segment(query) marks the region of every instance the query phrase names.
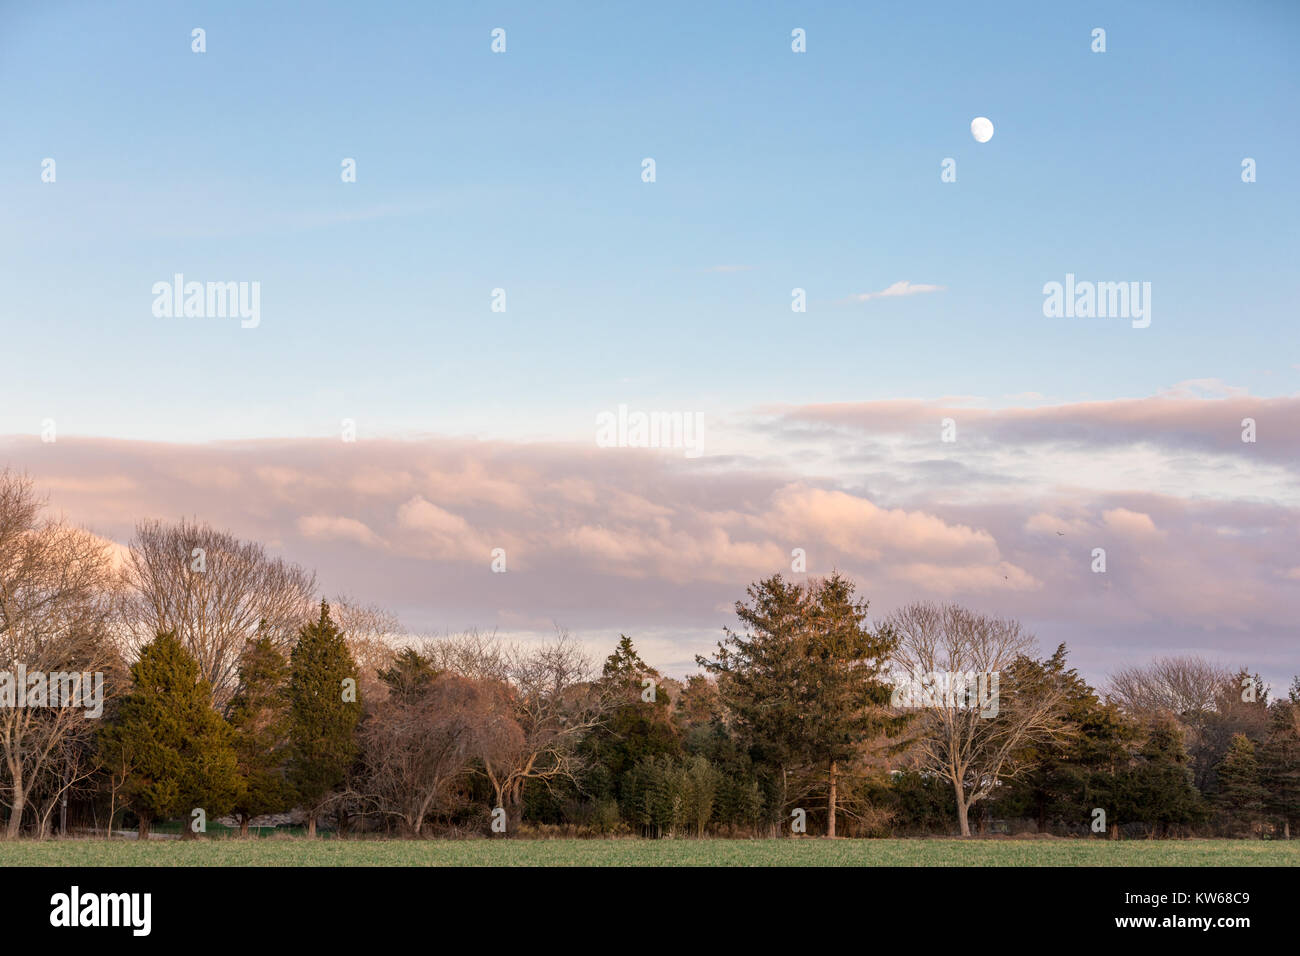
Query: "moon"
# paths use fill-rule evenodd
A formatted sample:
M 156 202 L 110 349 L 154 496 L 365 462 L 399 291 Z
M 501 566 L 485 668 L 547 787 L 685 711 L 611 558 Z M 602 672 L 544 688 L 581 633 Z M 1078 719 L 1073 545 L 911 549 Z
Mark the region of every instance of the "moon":
M 972 120 L 970 127 L 973 138 L 980 143 L 987 143 L 992 137 L 994 133 L 994 127 L 992 122 L 986 117 L 980 116 Z

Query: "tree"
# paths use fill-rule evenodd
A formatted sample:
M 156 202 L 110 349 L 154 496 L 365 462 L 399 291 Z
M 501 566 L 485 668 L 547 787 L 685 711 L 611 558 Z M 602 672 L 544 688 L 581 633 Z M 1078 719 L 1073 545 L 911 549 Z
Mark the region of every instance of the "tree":
M 1242 669 L 1236 671 L 1196 656 L 1163 657 L 1149 665 L 1121 670 L 1110 678 L 1110 695 L 1130 715 L 1150 722 L 1168 715 L 1179 723 L 1195 785 L 1202 793 L 1213 794 L 1218 790 L 1217 769 L 1236 734 L 1244 734 L 1254 740 L 1261 740 L 1267 729 L 1267 690 L 1262 680 Z
M 211 706 L 208 683 L 200 677 L 198 664 L 173 633 L 163 632 L 143 648 L 131 669 L 132 689 L 121 702 L 114 721 L 103 729 L 99 746 L 105 766 L 126 768 L 123 795 L 139 818 L 139 839 L 147 839 L 152 821 L 184 814 L 201 807 L 210 818 L 225 814 L 238 799 L 241 782 L 230 728 Z M 188 818 L 181 832 L 186 839 L 194 836 Z
M 724 640 L 719 642 L 713 660 L 697 655 L 696 662 L 717 680 L 717 694 L 756 763 L 774 767 L 776 812 L 783 813 L 789 799 L 790 772 L 806 758 L 798 730 L 801 718 L 800 702 L 793 689 L 798 686 L 800 669 L 805 664 L 802 643 L 807 620 L 807 595 L 798 584 L 788 583 L 778 574 L 747 587 L 748 602 L 736 601 L 735 610 L 744 630 L 724 629 Z
M 1252 832 L 1263 817 L 1267 793 L 1263 785 L 1253 742 L 1246 736 L 1238 734 L 1234 738 L 1218 770 L 1220 789 L 1217 801 L 1231 818 L 1244 824 L 1248 832 Z
M 722 784 L 722 774 L 704 756 L 696 755 L 683 760 L 680 778 L 681 783 L 682 815 L 686 824 L 693 830 L 696 837 L 701 839 L 705 834 L 706 828 L 713 818 L 718 795 Z
M 619 643 L 605 662 L 599 684 L 609 703 L 610 712 L 601 724 L 593 728 L 581 744 L 581 752 L 591 765 L 600 769 L 604 792 L 597 795 L 622 799 L 625 776 L 643 757 L 657 755 L 677 756 L 682 751 L 677 729 L 673 726 L 670 697 L 659 690 L 661 675 L 641 658 L 630 638 L 621 634 Z
M 902 673 L 899 680 L 922 692 L 916 731 L 913 751 L 921 770 L 938 775 L 953 787 L 960 834 L 970 836 L 969 810 L 977 802 L 988 798 L 1003 781 L 1015 778 L 1031 768 L 1031 746 L 1055 739 L 1064 732 L 1059 708 L 1065 691 L 1058 680 L 1032 680 L 1026 663 L 1037 642 L 1014 621 L 989 618 L 955 605 L 914 604 L 895 613 L 888 621 L 900 641 L 894 658 Z
M 244 785 L 233 809 L 239 821 L 242 836 L 247 836 L 252 818 L 289 809 L 293 804 L 294 794 L 285 777 L 285 765 L 288 757 L 290 716 L 288 690 L 289 666 L 269 635 L 264 634 L 245 649 L 240 665 L 238 686 L 228 708 L 239 772 Z
M 786 769 L 802 762 L 825 768 L 827 784 L 827 837 L 835 837 L 841 764 L 861 755 L 866 742 L 898 731 L 908 716 L 889 714 L 890 687 L 881 679 L 897 640 L 888 628 L 873 631 L 866 626 L 867 602 L 854 599 L 854 584 L 837 573 L 827 579 L 811 582 L 807 587 L 785 582 L 779 574 L 748 588 L 750 603 L 737 602 L 736 614 L 746 628 L 744 635 L 727 630 L 725 640 L 719 644 L 716 659 L 696 658 L 706 671 L 718 675 L 718 687 L 724 703 L 755 741 Z
M 331 618 L 328 603 L 321 601 L 319 619 L 302 627 L 290 658 L 289 780 L 307 816 L 308 837 L 316 836 L 317 821 L 330 795 L 343 783 L 357 753 L 355 732 L 361 713 L 360 700 L 356 693 L 357 670 L 343 635 Z
M 343 633 L 350 652 L 359 669 L 358 683 L 361 698 L 370 702 L 376 701 L 386 693 L 386 687 L 378 675 L 383 670 L 392 666 L 396 654 L 389 638 L 406 633 L 402 624 L 393 614 L 375 604 L 363 604 L 345 595 L 338 595 L 330 604 L 331 616 Z
M 854 584 L 837 574 L 809 586 L 810 602 L 804 677 L 798 688 L 804 720 L 803 733 L 807 739 L 806 753 L 828 768 L 828 837 L 835 837 L 840 764 L 860 756 L 865 742 L 898 733 L 911 715 L 891 715 L 887 710 L 892 690 L 882 676 L 897 645 L 897 637 L 886 627 L 873 632 L 866 625 L 868 601 L 854 601 Z
M 1148 728 L 1146 739 L 1136 756 L 1134 765 L 1118 776 L 1113 803 L 1120 819 L 1142 821 L 1153 831 L 1158 827 L 1161 835 L 1167 835 L 1171 826 L 1190 824 L 1202 821 L 1207 817 L 1207 809 L 1201 796 L 1192 783 L 1193 776 L 1180 725 L 1169 715 L 1154 717 Z
M 505 716 L 495 700 L 496 685 L 436 671 L 417 651 L 408 648 L 396 657 L 393 666 L 379 673 L 390 692 L 364 721 L 361 731 L 364 793 L 369 803 L 382 813 L 397 817 L 408 835 L 418 836 L 428 815 L 440 806 L 453 782 L 469 774 L 475 760 L 491 760 L 496 754 L 517 748 L 521 734 L 517 725 Z
M 130 549 L 125 573 L 131 597 L 126 603 L 126 621 L 136 640 L 147 640 L 160 631 L 174 632 L 199 663 L 201 674 L 211 686 L 215 705 L 223 708 L 236 688 L 239 658 L 248 642 L 267 634 L 280 649 L 287 649 L 297 629 L 309 618 L 315 589 L 315 576 L 298 566 L 269 556 L 260 544 L 243 541 L 203 523 L 183 520 L 173 525 L 154 520 L 139 522 Z
M 35 495 L 30 480 L 7 471 L 0 472 L 0 668 L 9 674 L 0 711 L 0 798 L 10 809 L 5 833 L 9 838 L 19 834 L 31 795 L 42 786 L 56 798 L 94 770 L 91 764 L 68 762 L 93 735 L 94 720 L 89 719 L 98 680 L 99 707 L 103 705 L 103 676 L 118 660 L 109 635 L 116 597 L 107 543 L 85 531 L 40 516 L 43 504 Z M 16 684 L 19 671 L 46 676 L 60 691 L 57 701 L 48 699 L 38 706 L 20 705 Z M 38 814 L 38 828 L 43 829 L 47 813 Z
M 1266 788 L 1265 807 L 1281 822 L 1284 838 L 1291 839 L 1292 825 L 1300 822 L 1300 678 L 1296 678 L 1289 699 L 1274 702 L 1270 710 L 1270 725 L 1268 733 L 1258 752 L 1262 781 Z
M 1011 668 L 1011 682 L 1038 685 L 1059 684 L 1063 693 L 1060 707 L 1061 733 L 1029 742 L 1019 758 L 1029 764 L 1025 772 L 999 789 L 998 803 L 1008 814 L 1034 817 L 1039 832 L 1047 832 L 1050 821 L 1062 818 L 1073 822 L 1086 821 L 1097 804 L 1095 793 L 1108 788 L 1108 779 L 1129 764 L 1129 744 L 1136 739 L 1138 729 L 1113 702 L 1102 703 L 1094 690 L 1066 663 L 1067 649 L 1062 643 L 1051 656 L 1041 661 L 1022 656 Z
M 480 770 L 492 787 L 496 807 L 505 809 L 508 834 L 516 831 L 522 819 L 524 786 L 531 780 L 549 786 L 562 782 L 575 783 L 584 761 L 579 746 L 591 730 L 601 724 L 612 703 L 606 687 L 590 680 L 590 663 L 578 643 L 561 630 L 553 641 L 533 648 L 503 647 L 492 639 L 473 634 L 443 642 L 431 649 L 435 661 L 445 661 L 465 676 L 497 681 L 500 712 L 518 726 L 519 734 L 498 734 L 498 743 L 484 758 Z

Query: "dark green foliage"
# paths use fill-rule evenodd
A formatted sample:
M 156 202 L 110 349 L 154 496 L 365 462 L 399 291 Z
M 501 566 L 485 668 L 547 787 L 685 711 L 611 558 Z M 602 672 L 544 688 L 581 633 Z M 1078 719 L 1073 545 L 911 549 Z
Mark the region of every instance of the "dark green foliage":
M 1192 773 L 1180 730 L 1172 720 L 1159 719 L 1151 727 L 1132 767 L 1116 776 L 1114 794 L 1107 794 L 1118 813 L 1107 816 L 1119 823 L 1138 821 L 1166 836 L 1171 827 L 1200 823 L 1208 820 L 1209 810 L 1200 794 L 1192 784 Z
M 779 573 L 748 588 L 749 603 L 737 602 L 736 612 L 745 630 L 739 633 L 728 629 L 713 660 L 697 656 L 697 662 L 717 678 L 719 695 L 751 749 L 754 761 L 772 767 L 783 791 L 787 791 L 792 769 L 816 767 L 828 782 L 831 795 L 845 764 L 862 755 L 873 739 L 897 733 L 908 718 L 889 714 L 890 686 L 881 678 L 897 639 L 887 630 L 871 631 L 866 625 L 867 602 L 855 600 L 853 583 L 837 574 L 805 586 L 785 582 Z M 779 799 L 782 807 L 792 795 L 786 792 Z
M 680 734 L 672 722 L 670 697 L 657 686 L 661 675 L 641 659 L 629 637 L 620 634 L 619 644 L 604 664 L 601 682 L 608 690 L 614 702 L 612 710 L 604 722 L 589 734 L 580 749 L 591 769 L 584 777 L 584 788 L 595 797 L 624 800 L 624 778 L 638 762 L 647 757 L 662 756 L 674 758 L 681 754 Z
M 1258 753 L 1262 782 L 1266 790 L 1265 810 L 1278 821 L 1284 836 L 1291 836 L 1300 824 L 1300 678 L 1298 678 L 1289 699 L 1277 701 L 1271 706 L 1269 731 Z
M 1260 822 L 1264 814 L 1267 793 L 1262 783 L 1262 778 L 1254 743 L 1244 735 L 1238 734 L 1234 738 L 1223 760 L 1218 766 L 1219 792 L 1216 796 L 1216 803 L 1229 817 L 1235 826 L 1249 832 Z
M 290 710 L 288 692 L 289 667 L 281 652 L 267 634 L 248 644 L 241 659 L 237 690 L 229 705 L 229 722 L 234 734 L 234 743 L 239 773 L 243 783 L 241 793 L 233 808 L 244 828 L 252 817 L 289 810 L 294 804 L 294 794 L 286 778 L 285 767 L 288 758 Z
M 1103 793 L 1113 793 L 1116 775 L 1129 764 L 1129 748 L 1140 732 L 1114 703 L 1103 703 L 1094 690 L 1066 662 L 1067 650 L 1063 644 L 1046 660 L 1017 659 L 1010 670 L 1008 685 L 1031 687 L 1053 681 L 1065 690 L 1060 709 L 1065 732 L 1058 738 L 1031 743 L 1021 755 L 1033 768 L 1001 786 L 994 810 L 997 815 L 1033 818 L 1040 833 L 1057 821 L 1074 827 L 1088 822 Z
M 182 815 L 186 816 L 186 834 L 192 809 L 202 808 L 209 819 L 228 813 L 240 795 L 241 783 L 230 727 L 212 707 L 209 684 L 199 677 L 199 666 L 173 633 L 165 632 L 143 647 L 131 670 L 132 688 L 117 708 L 115 720 L 101 731 L 99 746 L 106 767 L 128 767 L 122 795 L 141 820 L 141 834 L 147 833 L 151 821 Z
M 310 831 L 314 832 L 315 819 L 323 802 L 344 780 L 357 754 L 355 731 L 361 712 L 360 702 L 355 695 L 357 669 L 341 633 L 330 617 L 328 604 L 322 601 L 319 620 L 302 627 L 290 660 L 290 748 L 289 779 L 295 790 L 300 804 L 308 813 Z M 350 695 L 344 692 L 348 685 L 354 692 Z

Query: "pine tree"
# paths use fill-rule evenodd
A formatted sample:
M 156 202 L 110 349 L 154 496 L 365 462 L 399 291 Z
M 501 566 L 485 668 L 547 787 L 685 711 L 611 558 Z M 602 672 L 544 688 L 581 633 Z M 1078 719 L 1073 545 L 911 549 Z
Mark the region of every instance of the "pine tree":
M 625 778 L 643 757 L 661 755 L 676 757 L 682 752 L 679 735 L 673 723 L 668 693 L 658 693 L 655 685 L 661 674 L 642 660 L 630 637 L 621 634 L 619 643 L 604 665 L 600 682 L 607 691 L 612 702 L 610 713 L 601 725 L 589 734 L 580 747 L 592 768 L 587 774 L 588 782 L 597 787 L 597 795 L 623 800 Z
M 854 599 L 854 584 L 837 573 L 809 587 L 811 599 L 806 651 L 806 675 L 799 686 L 808 754 L 828 769 L 828 837 L 835 837 L 840 765 L 862 754 L 864 744 L 874 738 L 897 734 L 910 715 L 895 718 L 888 713 L 892 687 L 881 678 L 898 641 L 889 630 L 871 631 L 866 624 L 868 601 Z
M 1217 801 L 1233 820 L 1243 823 L 1250 833 L 1263 816 L 1266 794 L 1262 781 L 1254 743 L 1245 735 L 1235 734 L 1224 758 L 1217 768 L 1220 787 Z
M 233 731 L 239 773 L 243 781 L 242 792 L 233 809 L 240 823 L 241 835 L 247 836 L 252 817 L 286 810 L 293 806 L 294 796 L 284 774 L 288 754 L 289 714 L 288 682 L 289 666 L 268 634 L 247 644 L 241 660 L 237 690 L 229 705 L 229 721 Z
M 106 765 L 129 768 L 122 793 L 139 818 L 140 839 L 147 839 L 152 822 L 202 809 L 209 818 L 226 814 L 239 797 L 241 786 L 230 727 L 212 707 L 209 682 L 200 679 L 198 664 L 172 632 L 163 632 L 142 648 L 138 659 L 131 668 L 132 690 L 121 702 L 115 721 L 102 731 L 99 743 Z M 181 832 L 186 839 L 195 835 L 187 818 Z
M 1261 780 L 1266 790 L 1265 809 L 1280 821 L 1284 838 L 1291 839 L 1293 824 L 1300 824 L 1300 703 L 1294 699 L 1297 695 L 1293 693 L 1293 698 L 1274 702 L 1270 710 L 1270 726 L 1266 737 L 1259 749 Z
M 798 584 L 788 583 L 778 574 L 747 587 L 748 602 L 736 601 L 735 610 L 744 630 L 739 632 L 726 628 L 714 659 L 696 656 L 697 664 L 716 676 L 719 696 L 732 717 L 755 762 L 775 769 L 772 817 L 783 816 L 789 796 L 789 774 L 803 758 L 801 741 L 796 732 L 802 717 L 794 690 L 802 662 L 802 641 L 807 611 L 807 596 Z
M 1063 643 L 1045 661 L 1022 657 L 1011 666 L 1007 683 L 1013 687 L 1055 682 L 1064 689 L 1061 705 L 1063 732 L 1048 739 L 1030 742 L 1019 756 L 1030 768 L 1004 784 L 997 801 L 1001 815 L 1034 817 L 1039 832 L 1046 832 L 1052 820 L 1089 821 L 1092 809 L 1104 803 L 1103 795 L 1114 794 L 1114 775 L 1129 763 L 1129 744 L 1138 736 L 1138 729 L 1113 702 L 1103 703 L 1090 685 L 1067 662 L 1067 648 Z
M 1115 784 L 1115 801 L 1121 820 L 1141 820 L 1154 829 L 1158 826 L 1163 835 L 1173 825 L 1191 824 L 1203 821 L 1207 815 L 1207 809 L 1201 796 L 1192 783 L 1192 770 L 1180 729 L 1172 719 L 1161 718 L 1150 727 L 1146 741 L 1138 752 L 1134 766 L 1120 775 Z
M 289 779 L 307 816 L 308 836 L 315 836 L 318 819 L 329 796 L 344 780 L 358 751 L 354 732 L 362 711 L 356 689 L 357 668 L 342 634 L 330 617 L 328 604 L 322 600 L 319 620 L 301 628 L 290 658 L 290 750 Z
M 700 665 L 719 676 L 719 690 L 725 702 L 760 750 L 784 770 L 801 763 L 824 767 L 827 774 L 827 837 L 835 837 L 839 781 L 843 764 L 862 754 L 866 741 L 898 732 L 906 718 L 889 716 L 890 688 L 882 676 L 897 640 L 888 630 L 871 631 L 866 625 L 867 601 L 854 600 L 854 584 L 837 573 L 805 587 L 786 583 L 779 574 L 748 588 L 751 603 L 738 602 L 735 611 L 747 630 L 743 635 L 728 630 L 715 660 L 696 658 Z

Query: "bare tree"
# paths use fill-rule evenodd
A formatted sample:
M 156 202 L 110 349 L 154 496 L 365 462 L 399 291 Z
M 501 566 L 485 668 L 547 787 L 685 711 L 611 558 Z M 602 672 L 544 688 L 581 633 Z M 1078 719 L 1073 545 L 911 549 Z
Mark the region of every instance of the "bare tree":
M 331 615 L 342 632 L 352 656 L 360 671 L 358 681 L 362 701 L 368 705 L 377 702 L 386 696 L 387 688 L 378 677 L 379 672 L 392 666 L 396 652 L 395 644 L 406 632 L 396 616 L 375 604 L 363 604 L 345 595 L 340 595 L 330 602 Z
M 427 817 L 442 807 L 454 782 L 468 774 L 476 760 L 492 761 L 497 754 L 514 752 L 522 735 L 518 727 L 497 705 L 498 686 L 448 673 L 429 676 L 420 686 L 397 688 L 371 714 L 362 727 L 363 782 L 361 787 L 364 803 L 400 820 L 407 835 L 418 836 Z
M 1151 716 L 1164 713 L 1178 717 L 1211 711 L 1225 684 L 1230 684 L 1233 674 L 1229 668 L 1196 656 L 1162 657 L 1146 666 L 1124 668 L 1111 675 L 1107 692 L 1125 711 L 1136 716 Z
M 421 653 L 435 669 L 450 671 L 475 680 L 486 680 L 508 683 L 510 676 L 509 660 L 515 652 L 503 645 L 494 632 L 486 633 L 473 629 L 461 633 L 440 638 L 426 638 L 421 645 Z
M 585 735 L 602 722 L 613 702 L 612 690 L 595 680 L 592 664 L 578 642 L 559 628 L 555 640 L 536 646 L 501 645 L 495 638 L 474 632 L 425 645 L 434 664 L 477 679 L 500 681 L 502 688 L 498 706 L 519 728 L 518 736 L 501 735 L 497 746 L 482 760 L 482 772 L 493 787 L 496 805 L 506 810 L 508 832 L 515 832 L 522 816 L 523 788 L 530 779 L 549 783 L 562 779 L 574 779 L 581 764 L 577 746 Z
M 18 835 L 31 796 L 52 782 L 45 777 L 67 771 L 64 762 L 76 740 L 91 733 L 96 698 L 102 709 L 103 676 L 116 658 L 109 628 L 117 602 L 110 547 L 104 540 L 56 519 L 41 519 L 42 502 L 35 496 L 29 479 L 0 471 L 0 663 L 8 689 L 0 714 L 0 800 L 10 808 L 6 836 Z M 41 698 L 20 701 L 33 677 L 46 689 Z M 49 815 L 38 812 L 38 824 L 43 827 Z M 81 780 L 81 772 L 74 772 L 69 786 Z
M 1179 724 L 1191 762 L 1195 786 L 1204 793 L 1212 792 L 1217 783 L 1217 768 L 1238 732 L 1256 740 L 1262 739 L 1268 725 L 1267 690 L 1259 679 L 1244 668 L 1236 670 L 1197 655 L 1162 657 L 1148 665 L 1123 668 L 1110 677 L 1107 692 L 1127 713 L 1146 719 L 1169 716 Z
M 956 605 L 913 604 L 893 614 L 888 621 L 900 640 L 893 659 L 902 680 L 911 681 L 922 699 L 908 702 L 920 708 L 913 748 L 920 769 L 952 783 L 961 835 L 970 836 L 969 810 L 977 801 L 987 798 L 1001 781 L 1016 776 L 1029 767 L 1020 759 L 1028 743 L 1057 737 L 1063 730 L 1058 712 L 1064 689 L 1054 683 L 1030 689 L 1004 685 L 1016 662 L 1032 654 L 1037 644 L 1015 621 L 988 618 Z
M 287 648 L 315 607 L 315 575 L 298 566 L 268 555 L 261 544 L 243 541 L 203 523 L 183 520 L 173 525 L 150 519 L 138 523 L 127 563 L 126 577 L 131 592 L 126 618 L 136 647 L 151 640 L 161 631 L 173 631 L 199 662 L 201 676 L 211 684 L 214 704 L 223 708 L 235 690 L 239 658 L 246 644 L 264 629 L 280 647 Z

